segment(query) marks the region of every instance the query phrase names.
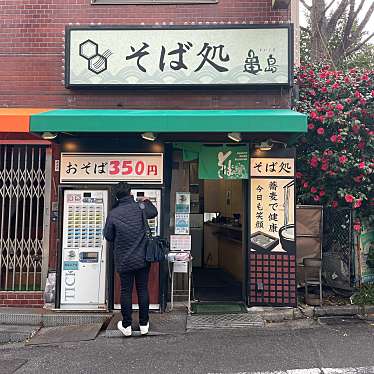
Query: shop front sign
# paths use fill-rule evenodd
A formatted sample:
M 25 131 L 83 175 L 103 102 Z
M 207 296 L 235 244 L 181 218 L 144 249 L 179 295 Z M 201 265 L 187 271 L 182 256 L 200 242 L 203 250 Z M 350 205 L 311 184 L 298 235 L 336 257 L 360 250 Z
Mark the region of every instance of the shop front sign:
M 231 146 L 215 147 L 203 146 L 199 153 L 199 178 L 202 179 L 248 179 L 249 150 L 247 146 L 241 146 L 229 147 Z
M 291 85 L 292 39 L 292 25 L 249 25 L 247 26 L 223 26 L 189 27 L 185 26 L 153 27 L 107 27 L 103 26 L 77 27 L 67 27 L 66 32 L 66 71 L 65 78 L 67 87 L 82 86 L 196 86 L 261 85 Z
M 61 153 L 60 178 L 60 183 L 93 183 L 98 184 L 103 183 L 108 184 L 123 181 L 131 183 L 138 183 L 163 184 L 163 153 L 130 153 L 126 154 L 74 153 Z

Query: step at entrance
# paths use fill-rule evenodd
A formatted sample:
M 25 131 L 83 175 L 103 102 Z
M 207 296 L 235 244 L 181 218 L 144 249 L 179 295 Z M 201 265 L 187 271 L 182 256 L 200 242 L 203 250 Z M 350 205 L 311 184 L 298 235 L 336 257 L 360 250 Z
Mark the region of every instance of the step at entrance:
M 242 328 L 265 327 L 265 322 L 263 318 L 257 315 L 250 314 L 246 314 L 222 314 L 218 315 L 214 314 L 208 315 L 191 315 L 187 317 L 187 331 L 205 329 L 229 329 Z
M 195 314 L 228 314 L 243 313 L 247 313 L 247 309 L 244 303 L 230 302 L 198 302 L 191 305 L 192 312 Z

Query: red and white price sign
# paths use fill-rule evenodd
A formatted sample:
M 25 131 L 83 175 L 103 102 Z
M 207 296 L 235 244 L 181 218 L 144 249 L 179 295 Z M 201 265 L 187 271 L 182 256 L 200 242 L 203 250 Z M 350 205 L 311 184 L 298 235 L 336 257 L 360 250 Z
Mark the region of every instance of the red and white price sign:
M 116 183 L 120 181 L 125 181 L 135 183 L 144 183 L 163 184 L 163 153 L 157 153 L 106 154 L 85 153 L 61 153 L 60 183 Z

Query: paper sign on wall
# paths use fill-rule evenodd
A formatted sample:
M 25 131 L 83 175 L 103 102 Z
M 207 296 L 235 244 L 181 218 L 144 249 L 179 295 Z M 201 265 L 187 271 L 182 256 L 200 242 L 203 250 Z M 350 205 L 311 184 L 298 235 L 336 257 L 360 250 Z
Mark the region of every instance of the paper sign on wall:
M 176 213 L 175 216 L 175 234 L 189 234 L 189 230 L 190 216 L 187 212 L 187 214 L 181 213 Z
M 176 213 L 190 213 L 190 200 L 191 200 L 189 192 L 176 192 Z

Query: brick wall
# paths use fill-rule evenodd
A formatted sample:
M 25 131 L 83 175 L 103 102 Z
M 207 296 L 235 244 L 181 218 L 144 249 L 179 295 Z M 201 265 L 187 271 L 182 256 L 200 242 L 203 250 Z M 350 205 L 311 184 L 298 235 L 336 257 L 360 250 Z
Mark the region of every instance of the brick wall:
M 0 291 L 0 307 L 19 307 L 34 308 L 43 307 L 44 303 L 43 296 L 43 292 L 28 292 Z
M 0 105 L 12 107 L 103 108 L 160 108 L 179 109 L 282 108 L 289 106 L 288 91 L 281 95 L 279 90 L 255 92 L 250 90 L 203 90 L 197 89 L 186 92 L 182 90 L 159 90 L 119 91 L 67 90 L 63 83 L 63 54 L 64 46 L 63 33 L 66 25 L 78 23 L 82 25 L 97 24 L 107 25 L 126 24 L 196 24 L 209 22 L 238 23 L 269 23 L 288 22 L 290 18 L 289 10 L 271 10 L 271 0 L 221 0 L 216 4 L 146 5 L 119 5 L 115 6 L 91 5 L 89 0 L 69 0 L 65 1 L 55 0 L 0 0 Z

